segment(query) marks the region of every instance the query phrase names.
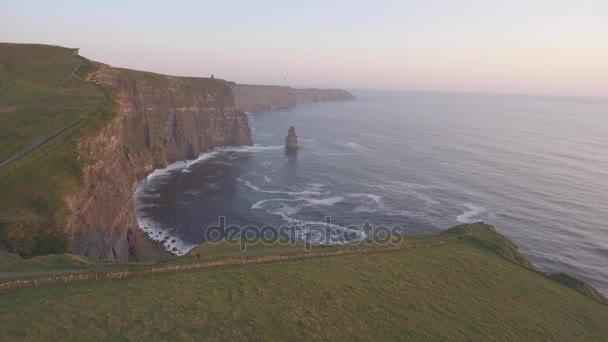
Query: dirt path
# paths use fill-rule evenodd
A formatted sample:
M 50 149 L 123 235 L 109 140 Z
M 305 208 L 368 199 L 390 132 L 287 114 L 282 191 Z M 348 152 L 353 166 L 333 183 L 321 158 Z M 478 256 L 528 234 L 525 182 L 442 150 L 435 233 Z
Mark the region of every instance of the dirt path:
M 80 118 L 74 122 L 53 132 L 45 137 L 34 140 L 32 143 L 20 150 L 4 161 L 0 162 L 0 168 L 7 166 L 35 150 L 69 129 L 75 126 L 85 119 Z
M 453 239 L 438 240 L 410 243 L 385 247 L 369 247 L 340 249 L 326 252 L 309 252 L 281 255 L 274 255 L 228 258 L 170 265 L 163 265 L 145 266 L 141 268 L 102 272 L 98 271 L 86 271 L 64 275 L 57 275 L 32 279 L 6 281 L 0 283 L 0 290 L 6 290 L 24 287 L 34 287 L 58 284 L 66 284 L 80 281 L 103 280 L 116 280 L 137 277 L 150 276 L 167 273 L 194 270 L 213 269 L 227 267 L 234 267 L 257 264 L 266 264 L 280 262 L 358 254 L 366 254 L 435 247 L 444 246 L 459 240 Z
M 37 139 L 8 158 L 0 162 L 0 169 L 9 165 L 35 151 L 45 144 L 51 141 L 68 130 L 73 128 L 81 124 L 89 118 L 91 114 L 85 115 L 81 115 L 79 119 L 51 133 L 44 137 Z M 108 94 L 98 85 L 94 85 L 105 97 L 94 113 L 98 113 L 100 111 L 106 106 L 110 99 Z M 86 83 L 91 83 L 74 75 L 82 64 L 79 64 L 72 72 L 69 77 L 60 84 L 63 86 L 72 79 Z

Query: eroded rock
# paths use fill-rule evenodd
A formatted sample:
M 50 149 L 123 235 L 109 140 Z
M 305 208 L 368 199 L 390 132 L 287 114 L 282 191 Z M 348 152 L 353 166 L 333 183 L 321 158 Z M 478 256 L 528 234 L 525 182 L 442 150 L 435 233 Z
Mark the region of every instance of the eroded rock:
M 285 148 L 287 153 L 293 153 L 297 152 L 299 148 L 297 140 L 297 136 L 295 132 L 295 127 L 291 126 L 288 131 L 288 135 L 286 137 L 286 143 Z

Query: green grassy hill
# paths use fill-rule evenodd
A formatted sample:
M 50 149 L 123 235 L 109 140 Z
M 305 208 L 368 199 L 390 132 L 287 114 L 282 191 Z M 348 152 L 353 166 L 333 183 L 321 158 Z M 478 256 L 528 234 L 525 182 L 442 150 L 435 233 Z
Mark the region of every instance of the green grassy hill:
M 78 139 L 93 131 L 112 115 L 110 91 L 99 86 L 82 81 L 85 74 L 95 66 L 89 61 L 78 56 L 73 49 L 43 45 L 0 43 L 0 247 L 25 256 L 62 252 L 67 250 L 67 240 L 59 235 L 67 212 L 64 200 L 65 195 L 77 188 L 81 178 L 81 169 L 83 161 L 79 160 L 75 145 Z
M 457 230 L 475 231 L 471 236 L 462 232 L 436 236 L 409 238 L 402 242 L 407 248 L 278 262 L 172 273 L 132 278 L 118 281 L 92 281 L 44 287 L 0 291 L 0 339 L 132 339 L 136 340 L 188 338 L 209 340 L 260 339 L 344 339 L 521 340 L 602 341 L 608 336 L 608 306 L 505 257 L 481 240 L 501 241 L 502 237 L 487 226 L 474 225 Z M 162 264 L 197 262 L 196 254 L 206 253 L 200 257 L 215 259 L 239 256 L 238 245 L 204 245 L 190 255 Z M 294 253 L 299 246 L 261 246 L 249 250 L 249 256 Z M 310 253 L 345 249 L 316 247 Z M 443 244 L 428 244 L 440 240 L 448 242 Z M 362 246 L 349 246 L 350 251 Z
M 307 252 L 302 245 L 256 244 L 242 253 L 238 245 L 226 242 L 217 244 L 205 243 L 184 256 L 155 263 L 116 263 L 95 261 L 68 254 L 67 240 L 60 235 L 67 211 L 64 197 L 80 186 L 84 161 L 79 155 L 76 145 L 112 117 L 112 91 L 83 79 L 97 65 L 77 55 L 73 49 L 40 45 L 0 44 L 0 340 L 130 339 L 134 340 L 186 338 L 212 340 L 253 339 L 361 339 L 506 340 L 605 340 L 608 335 L 608 301 L 591 286 L 567 274 L 544 275 L 536 270 L 511 241 L 484 224 L 462 225 L 435 236 L 409 236 L 390 245 L 380 246 L 363 243 L 339 247 L 316 247 Z M 161 75 L 139 73 L 141 77 L 160 79 Z

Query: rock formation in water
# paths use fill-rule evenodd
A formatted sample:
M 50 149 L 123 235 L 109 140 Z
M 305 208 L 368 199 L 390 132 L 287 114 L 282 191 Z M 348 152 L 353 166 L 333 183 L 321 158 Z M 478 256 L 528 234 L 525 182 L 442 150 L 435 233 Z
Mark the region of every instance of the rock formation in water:
M 132 257 L 142 258 L 153 257 L 150 253 L 163 253 L 159 248 L 152 248 L 153 244 L 138 227 L 133 195 L 139 181 L 156 168 L 163 167 L 174 161 L 195 158 L 199 154 L 219 146 L 234 145 L 252 145 L 252 140 L 246 115 L 235 108 L 233 93 L 227 82 L 215 79 L 176 77 L 116 68 L 99 64 L 97 71 L 89 75 L 90 79 L 114 89 L 115 117 L 96 134 L 80 143 L 81 154 L 92 162 L 84 168 L 84 187 L 67 200 L 71 211 L 67 224 L 67 233 L 72 236 L 72 252 L 96 259 L 127 260 Z
M 291 126 L 288 131 L 288 135 L 287 135 L 285 140 L 286 142 L 285 148 L 287 153 L 296 153 L 299 148 L 295 131 L 295 127 Z
M 249 111 L 267 109 L 275 107 L 294 106 L 300 103 L 306 102 L 325 101 L 355 100 L 355 98 L 352 94 L 345 90 L 335 89 L 299 89 L 283 86 L 247 85 L 231 83 L 231 87 L 234 93 L 236 106 L 238 110 Z

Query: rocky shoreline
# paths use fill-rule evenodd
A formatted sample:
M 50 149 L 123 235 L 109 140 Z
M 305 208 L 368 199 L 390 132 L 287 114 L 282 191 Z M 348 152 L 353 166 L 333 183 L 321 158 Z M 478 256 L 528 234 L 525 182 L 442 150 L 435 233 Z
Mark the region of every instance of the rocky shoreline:
M 355 97 L 346 91 L 329 89 L 296 89 L 288 87 L 241 85 L 218 79 L 178 77 L 117 68 L 96 62 L 94 71 L 88 75 L 88 81 L 110 87 L 115 91 L 115 117 L 94 136 L 79 143 L 82 156 L 94 162 L 84 168 L 84 184 L 81 190 L 67 199 L 71 212 L 68 218 L 67 232 L 72 238 L 72 253 L 95 259 L 122 261 L 134 260 L 155 260 L 167 256 L 168 252 L 142 232 L 137 223 L 133 194 L 140 180 L 158 168 L 164 167 L 176 161 L 195 158 L 200 154 L 222 146 L 252 145 L 251 132 L 244 111 L 296 105 L 300 102 L 350 100 Z

